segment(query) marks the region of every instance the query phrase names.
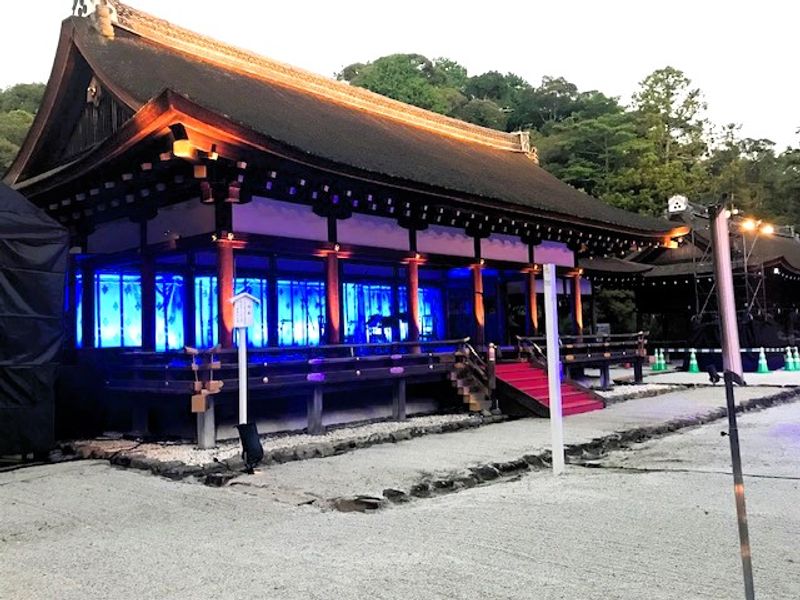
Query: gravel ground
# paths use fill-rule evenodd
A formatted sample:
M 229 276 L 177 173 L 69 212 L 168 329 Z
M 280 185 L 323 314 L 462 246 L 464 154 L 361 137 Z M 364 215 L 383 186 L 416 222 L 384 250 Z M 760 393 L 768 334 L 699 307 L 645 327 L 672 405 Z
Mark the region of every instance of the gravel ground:
M 645 383 L 653 383 L 691 385 L 706 385 L 710 384 L 708 374 L 704 372 L 698 373 L 690 373 L 683 371 L 677 371 L 665 373 L 652 373 L 645 370 Z M 755 386 L 774 386 L 787 387 L 800 386 L 800 372 L 789 372 L 780 370 L 765 374 L 753 373 L 745 373 L 744 378 L 748 385 Z
M 472 417 L 468 414 L 451 414 L 414 417 L 402 422 L 387 421 L 329 429 L 324 435 L 313 436 L 303 433 L 294 433 L 266 436 L 263 441 L 264 445 L 273 450 L 296 447 L 311 444 L 328 443 L 366 438 L 374 434 L 383 434 L 450 423 L 467 421 Z M 192 443 L 181 442 L 143 443 L 127 440 L 109 440 L 95 439 L 73 442 L 74 447 L 89 446 L 109 452 L 127 451 L 135 449 L 136 453 L 161 461 L 180 461 L 189 465 L 202 465 L 212 462 L 215 458 L 221 461 L 242 454 L 239 439 L 219 441 L 217 448 L 203 450 L 199 449 Z
M 100 461 L 59 464 L 0 474 L 0 597 L 18 599 L 235 598 L 259 596 L 276 599 L 338 598 L 343 600 L 368 598 L 563 599 L 735 600 L 743 597 L 730 476 L 705 473 L 728 469 L 727 438 L 720 437 L 718 422 L 648 444 L 642 453 L 628 452 L 629 464 L 662 466 L 664 456 L 678 449 L 685 472 L 639 472 L 569 467 L 565 477 L 555 478 L 546 472 L 367 514 L 330 512 L 268 501 L 245 487 L 209 488 L 112 468 Z M 796 600 L 800 595 L 800 481 L 749 476 L 746 481 L 758 598 Z M 796 461 L 800 403 L 741 416 L 745 465 L 759 464 L 763 475 L 784 473 L 800 478 Z M 795 462 L 784 462 L 794 452 Z
M 423 479 L 446 478 L 476 465 L 519 459 L 526 454 L 542 452 L 550 447 L 550 425 L 548 419 L 523 419 L 458 432 L 418 438 L 393 444 L 384 444 L 337 456 L 273 465 L 257 470 L 255 475 L 238 477 L 235 482 L 257 487 L 272 497 L 299 502 L 316 498 L 332 498 L 355 493 L 378 496 L 387 488 L 406 490 Z M 725 404 L 723 388 L 718 387 L 683 390 L 654 397 L 626 401 L 601 410 L 567 417 L 564 421 L 565 444 L 589 443 L 594 438 L 633 428 L 661 424 L 675 418 L 706 414 Z M 775 393 L 775 389 L 749 387 L 737 390 L 737 400 L 742 401 Z
M 611 403 L 625 400 L 659 395 L 678 390 L 683 388 L 684 386 L 676 384 L 644 383 L 643 384 L 617 385 L 610 390 L 605 391 L 599 390 L 595 390 L 596 393 Z

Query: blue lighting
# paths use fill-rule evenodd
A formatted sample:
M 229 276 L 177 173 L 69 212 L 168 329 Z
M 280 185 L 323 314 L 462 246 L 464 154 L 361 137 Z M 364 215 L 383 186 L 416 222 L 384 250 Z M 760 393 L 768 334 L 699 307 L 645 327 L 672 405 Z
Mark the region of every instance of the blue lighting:
M 418 293 L 420 317 L 420 339 L 425 340 L 440 340 L 445 338 L 445 324 L 442 295 L 442 290 L 434 287 L 420 287 Z M 400 313 L 404 315 L 408 312 L 407 303 L 407 287 L 402 285 L 398 289 Z M 400 325 L 401 340 L 408 340 L 408 320 L 402 319 Z
M 325 307 L 325 287 L 323 282 L 318 281 L 277 280 L 278 300 L 278 345 L 283 346 L 292 346 L 315 345 L 319 344 L 324 327 Z
M 160 274 L 156 276 L 156 337 L 155 342 L 157 351 L 174 350 L 181 349 L 184 344 L 184 281 L 182 275 Z
M 201 347 L 212 347 L 218 343 L 218 311 L 217 278 L 212 276 L 200 276 L 195 278 L 195 320 L 196 342 Z M 256 278 L 235 278 L 234 283 L 234 294 L 245 292 L 249 293 L 256 297 L 259 301 L 254 310 L 254 325 L 248 330 L 247 343 L 248 347 L 266 347 L 268 343 L 268 325 L 267 321 L 268 299 L 268 284 L 266 279 Z
M 395 328 L 399 325 L 400 319 L 391 315 L 396 314 L 392 307 L 392 286 L 385 284 L 351 283 L 344 283 L 344 330 L 345 342 L 352 343 L 376 343 L 393 341 Z

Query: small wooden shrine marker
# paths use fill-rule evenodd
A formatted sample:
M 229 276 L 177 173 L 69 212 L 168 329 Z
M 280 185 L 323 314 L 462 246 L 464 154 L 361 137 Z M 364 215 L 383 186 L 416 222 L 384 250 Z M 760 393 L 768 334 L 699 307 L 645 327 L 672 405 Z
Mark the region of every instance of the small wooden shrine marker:
M 244 292 L 233 296 L 230 300 L 234 308 L 233 328 L 237 330 L 239 391 L 239 424 L 247 423 L 247 329 L 254 324 L 255 305 L 259 304 L 259 300 L 251 294 Z

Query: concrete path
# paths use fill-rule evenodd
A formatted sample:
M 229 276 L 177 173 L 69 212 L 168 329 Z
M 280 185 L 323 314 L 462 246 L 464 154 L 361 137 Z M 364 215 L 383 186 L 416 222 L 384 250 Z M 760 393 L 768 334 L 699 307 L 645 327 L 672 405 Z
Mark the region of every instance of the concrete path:
M 262 492 L 275 498 L 296 502 L 317 498 L 325 499 L 356 494 L 381 496 L 383 489 L 393 488 L 405 491 L 422 480 L 450 477 L 476 465 L 515 460 L 527 454 L 539 453 L 550 448 L 550 425 L 548 419 L 524 419 L 460 432 L 432 435 L 392 444 L 384 444 L 341 455 L 262 467 L 255 475 L 238 477 L 233 483 L 260 487 Z M 610 406 L 603 410 L 571 416 L 565 419 L 565 443 L 570 444 L 586 443 L 595 438 L 635 428 L 663 424 L 673 419 L 705 415 L 725 405 L 723 387 L 683 390 L 659 396 L 628 401 Z M 776 393 L 776 389 L 748 387 L 735 391 L 739 402 Z

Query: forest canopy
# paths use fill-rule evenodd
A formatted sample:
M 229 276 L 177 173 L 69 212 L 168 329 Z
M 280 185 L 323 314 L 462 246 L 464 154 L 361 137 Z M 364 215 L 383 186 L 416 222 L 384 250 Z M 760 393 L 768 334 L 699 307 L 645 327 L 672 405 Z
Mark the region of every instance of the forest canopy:
M 459 63 L 447 58 L 430 59 L 418 54 L 392 54 L 370 62 L 350 64 L 337 75 L 339 79 L 401 101 L 487 127 L 509 131 L 530 130 L 543 167 L 566 182 L 618 207 L 649 214 L 662 214 L 671 195 L 682 194 L 699 203 L 711 203 L 727 193 L 739 207 L 779 223 L 792 224 L 800 221 L 800 148 L 777 149 L 771 140 L 741 137 L 739 125 L 716 126 L 707 119 L 704 96 L 687 75 L 674 67 L 661 68 L 642 79 L 628 106 L 598 90 L 582 90 L 562 77 L 545 77 L 535 86 L 516 74 L 492 71 L 472 76 Z

